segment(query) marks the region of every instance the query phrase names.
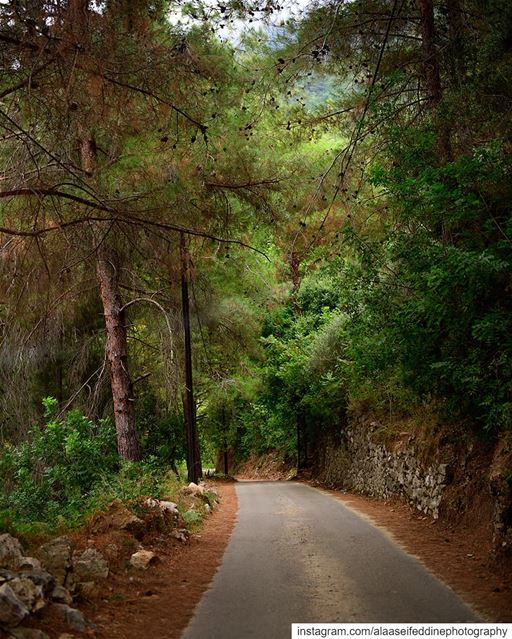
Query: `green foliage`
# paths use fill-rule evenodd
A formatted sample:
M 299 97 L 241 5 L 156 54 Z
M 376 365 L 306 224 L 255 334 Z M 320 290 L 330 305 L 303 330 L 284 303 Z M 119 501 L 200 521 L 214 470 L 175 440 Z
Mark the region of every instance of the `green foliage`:
M 0 480 L 4 488 L 0 497 L 0 527 L 34 530 L 79 524 L 88 513 L 116 498 L 127 500 L 142 495 L 159 496 L 162 473 L 154 458 L 142 463 L 128 462 L 120 463 L 116 447 L 115 432 L 110 420 L 91 421 L 77 410 L 70 411 L 63 417 L 56 416 L 56 400 L 49 397 L 43 401 L 45 412 L 45 425 L 33 428 L 27 440 L 15 446 L 7 444 L 0 453 Z
M 174 467 L 186 458 L 184 419 L 182 412 L 171 407 L 166 410 L 162 409 L 161 403 L 156 396 L 153 389 L 149 388 L 145 393 L 141 395 L 136 407 L 136 416 L 137 428 L 146 457 L 157 459 L 159 464 Z
M 0 454 L 1 511 L 14 525 L 75 519 L 102 500 L 160 491 L 163 467 L 182 464 L 185 456 L 182 404 L 183 376 L 180 312 L 178 227 L 193 228 L 206 236 L 189 238 L 194 376 L 203 459 L 210 465 L 219 450 L 234 449 L 241 455 L 275 449 L 294 458 L 298 431 L 312 441 L 328 429 L 340 429 L 347 409 L 367 409 L 391 416 L 408 412 L 430 400 L 450 416 L 492 435 L 512 424 L 512 311 L 510 295 L 512 262 L 512 163 L 510 151 L 511 48 L 511 3 L 504 0 L 467 1 L 464 12 L 435 10 L 433 42 L 423 43 L 422 15 L 412 2 L 392 8 L 362 3 L 311 3 L 301 21 L 293 20 L 277 34 L 247 33 L 237 48 L 214 37 L 209 21 L 176 27 L 166 19 L 165 3 L 135 3 L 128 22 L 123 8 L 95 12 L 85 42 L 44 64 L 35 82 L 26 83 L 34 70 L 23 52 L 38 46 L 26 24 L 45 25 L 47 7 L 20 13 L 4 2 L 0 11 L 13 37 L 6 40 L 5 60 L 12 72 L 1 86 L 9 91 L 9 115 L 20 131 L 5 130 L 5 190 L 35 194 L 27 199 L 4 198 L 0 207 L 3 225 L 24 234 L 7 242 L 2 280 L 0 400 L 3 449 Z M 129 333 L 129 365 L 135 384 L 137 427 L 148 462 L 126 465 L 119 463 L 112 424 L 99 418 L 111 412 L 105 372 L 102 312 L 93 282 L 97 229 L 79 222 L 86 212 L 79 201 L 90 176 L 94 192 L 117 216 L 104 238 L 120 256 L 119 278 Z M 26 425 L 37 422 L 39 398 L 48 394 L 86 409 L 93 422 L 76 410 L 58 418 L 56 400 L 45 399 L 44 426 L 26 432 Z M 80 167 L 79 143 L 85 134 L 95 138 L 94 176 L 76 175 L 65 167 Z M 431 46 L 431 74 L 439 67 L 439 88 L 432 92 L 424 66 L 425 43 Z M 90 76 L 81 56 L 109 67 L 109 78 Z M 245 12 L 237 3 L 222 8 L 220 21 Z M 64 163 L 32 163 L 44 150 Z M 68 17 L 56 10 L 54 43 Z M 68 197 L 42 197 L 58 183 Z M 198 9 L 193 2 L 182 9 L 191 19 Z M 394 26 L 382 41 L 388 16 Z
M 198 528 L 202 520 L 202 516 L 200 512 L 191 509 L 183 512 L 183 519 L 187 527 L 188 528 L 193 530 Z
M 367 315 L 380 318 L 379 326 L 371 325 L 367 329 L 380 337 L 376 352 L 377 358 L 391 352 L 401 367 L 403 382 L 422 396 L 429 394 L 445 398 L 450 414 L 469 416 L 489 431 L 510 426 L 512 379 L 511 305 L 507 290 L 512 264 L 512 251 L 507 232 L 512 220 L 510 213 L 510 158 L 496 146 L 478 149 L 440 168 L 433 168 L 426 163 L 422 167 L 417 155 L 402 162 L 400 168 L 382 172 L 375 182 L 391 195 L 399 217 L 408 221 L 409 227 L 390 230 L 380 250 L 383 262 L 394 266 L 394 278 L 380 278 L 365 299 Z M 387 293 L 386 305 L 382 306 L 384 289 Z
M 335 309 L 338 296 L 335 280 L 322 273 L 306 278 L 298 300 L 301 309 L 295 311 L 291 302 L 267 315 L 264 320 L 261 341 L 265 350 L 265 362 L 259 369 L 259 383 L 258 392 L 240 408 L 237 416 L 239 443 L 239 449 L 243 455 L 253 451 L 261 453 L 274 448 L 293 460 L 297 451 L 297 428 L 313 437 L 323 430 L 338 425 L 342 418 L 346 403 L 344 376 L 344 317 Z

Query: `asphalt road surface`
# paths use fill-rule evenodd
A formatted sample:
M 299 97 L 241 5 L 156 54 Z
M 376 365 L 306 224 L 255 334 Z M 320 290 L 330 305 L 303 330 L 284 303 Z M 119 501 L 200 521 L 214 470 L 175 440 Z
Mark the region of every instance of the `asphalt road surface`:
M 193 618 L 182 639 L 290 639 L 290 623 L 335 622 L 474 622 L 480 620 L 454 592 L 431 574 L 415 559 L 400 548 L 383 532 L 332 497 L 303 484 L 291 482 L 239 482 L 236 487 L 240 506 L 238 520 L 221 565 L 211 585 L 198 606 Z

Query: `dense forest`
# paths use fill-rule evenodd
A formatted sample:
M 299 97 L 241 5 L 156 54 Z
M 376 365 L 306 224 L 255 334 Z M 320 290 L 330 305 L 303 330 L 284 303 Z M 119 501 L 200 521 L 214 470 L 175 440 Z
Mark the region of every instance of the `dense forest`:
M 158 493 L 161 477 L 171 469 L 194 478 L 226 451 L 237 459 L 274 450 L 299 467 L 307 467 L 321 433 L 339 430 L 349 415 L 370 410 L 388 424 L 405 417 L 422 422 L 432 419 L 488 442 L 510 429 L 512 415 L 511 202 L 512 4 L 507 0 L 320 0 L 290 8 L 268 1 L 186 2 L 158 0 L 52 0 L 36 2 L 14 0 L 0 3 L 0 246 L 0 528 L 20 530 L 80 523 L 84 516 L 115 498 Z

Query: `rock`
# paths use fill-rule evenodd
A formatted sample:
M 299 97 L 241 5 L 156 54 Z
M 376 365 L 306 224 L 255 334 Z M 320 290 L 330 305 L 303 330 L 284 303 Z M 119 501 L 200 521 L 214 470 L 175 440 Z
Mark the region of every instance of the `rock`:
M 72 547 L 71 540 L 67 537 L 63 536 L 54 539 L 40 547 L 38 552 L 44 568 L 54 576 L 57 583 L 61 585 L 65 584 L 67 575 L 70 570 L 72 565 L 71 561 Z
M 126 508 L 121 502 L 117 502 L 114 507 L 109 510 L 109 514 L 111 515 L 113 527 L 132 533 L 136 536 L 139 533 L 144 529 L 144 522 L 133 513 Z
M 26 577 L 17 577 L 9 582 L 9 586 L 15 594 L 18 599 L 26 606 L 29 611 L 36 612 L 45 607 L 46 604 L 42 586 L 34 584 L 31 580 Z
M 204 486 L 195 484 L 194 482 L 190 482 L 189 485 L 180 489 L 180 493 L 183 495 L 189 495 L 197 497 L 202 497 L 204 493 Z
M 16 573 L 6 569 L 0 569 L 0 585 L 13 579 L 16 577 Z
M 18 539 L 14 538 L 10 534 L 6 533 L 1 535 L 0 536 L 0 568 L 11 569 L 17 569 L 23 556 L 23 549 Z
M 18 627 L 10 631 L 11 637 L 15 639 L 50 639 L 48 635 L 44 632 L 38 629 L 30 628 Z
M 190 482 L 188 486 L 185 490 L 187 491 L 186 494 L 190 494 L 196 496 L 202 496 L 204 493 L 204 486 L 195 484 L 194 482 Z
M 42 568 L 41 562 L 37 559 L 33 557 L 22 557 L 18 567 L 19 570 L 41 570 Z
M 73 571 L 76 582 L 84 582 L 100 580 L 107 578 L 109 571 L 108 565 L 102 554 L 97 550 L 93 548 L 88 548 L 76 559 L 73 562 Z
M 51 594 L 50 597 L 54 602 L 66 604 L 71 605 L 73 601 L 73 598 L 71 594 L 68 589 L 61 585 L 56 585 Z
M 178 508 L 176 503 L 169 501 L 160 501 L 160 506 L 162 510 L 169 512 L 173 514 L 179 514 Z
M 205 509 L 206 514 L 211 514 L 212 510 L 212 508 L 207 502 L 204 506 L 204 511 Z
M 37 586 L 41 586 L 44 594 L 47 595 L 52 592 L 55 585 L 55 578 L 51 574 L 46 571 L 41 569 L 42 570 L 38 570 L 22 571 L 20 574 L 21 577 L 24 577 L 30 580 Z
M 151 564 L 155 563 L 160 559 L 153 552 L 142 549 L 133 554 L 130 559 L 130 563 L 134 568 L 141 569 L 147 569 Z
M 188 530 L 184 529 L 177 529 L 179 530 L 175 530 L 171 531 L 170 535 L 182 543 L 187 543 L 189 536 Z
M 83 614 L 79 610 L 72 608 L 68 605 L 64 604 L 54 604 L 54 607 L 57 611 L 62 620 L 73 629 L 79 632 L 84 632 L 86 629 L 86 622 Z
M 7 583 L 4 583 L 0 588 L 0 625 L 7 627 L 14 627 L 20 624 L 28 615 L 29 611 L 22 601 L 17 596 Z
M 93 518 L 90 525 L 91 532 L 96 533 L 103 533 L 111 529 L 115 529 L 124 530 L 138 538 L 143 535 L 145 527 L 144 521 L 131 512 L 120 500 L 116 500 L 109 505 L 106 513 L 100 513 Z
M 59 635 L 58 639 L 75 639 L 75 636 L 71 634 L 67 633 L 63 633 Z
M 148 498 L 144 500 L 142 505 L 147 508 L 159 508 L 161 503 L 159 500 L 152 498 Z

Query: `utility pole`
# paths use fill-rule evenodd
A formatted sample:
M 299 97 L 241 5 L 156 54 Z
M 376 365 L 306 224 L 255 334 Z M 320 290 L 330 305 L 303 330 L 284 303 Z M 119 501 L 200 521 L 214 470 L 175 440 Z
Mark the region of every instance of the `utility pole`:
M 192 360 L 189 297 L 188 287 L 189 279 L 189 256 L 186 243 L 185 234 L 181 232 L 180 243 L 181 272 L 182 311 L 184 335 L 185 370 L 185 382 L 184 411 L 187 440 L 187 461 L 188 481 L 197 483 L 202 474 L 196 419 L 196 413 L 193 393 Z
M 222 420 L 224 440 L 223 443 L 223 457 L 224 475 L 227 476 L 229 469 L 228 455 L 227 438 L 227 428 L 226 424 L 225 409 L 223 405 L 222 410 Z

